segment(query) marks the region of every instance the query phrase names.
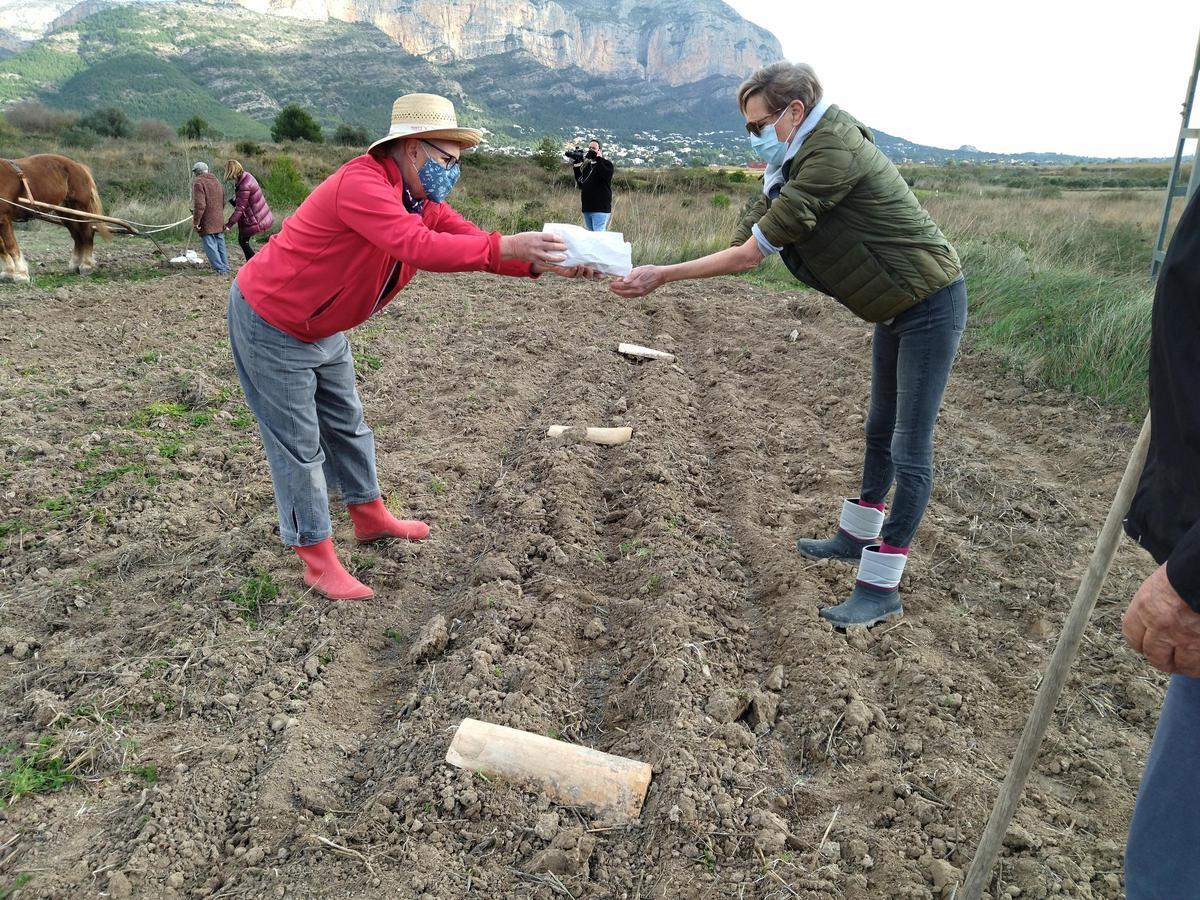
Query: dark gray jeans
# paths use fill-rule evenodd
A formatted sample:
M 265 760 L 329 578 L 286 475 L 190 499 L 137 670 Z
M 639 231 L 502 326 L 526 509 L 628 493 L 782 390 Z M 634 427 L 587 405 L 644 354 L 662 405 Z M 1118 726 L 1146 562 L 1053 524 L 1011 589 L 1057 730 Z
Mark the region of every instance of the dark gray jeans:
M 235 279 L 230 290 L 228 321 L 235 367 L 248 404 L 257 419 L 270 468 L 280 522 L 280 537 L 289 546 L 305 546 L 321 542 L 332 535 L 329 507 L 329 489 L 340 490 L 343 501 L 349 504 L 369 502 L 381 496 L 377 480 L 373 433 L 365 423 L 355 381 L 353 358 L 347 337 L 341 333 L 311 343 L 298 340 L 266 322 L 245 301 Z
M 894 546 L 908 547 L 926 510 L 932 487 L 933 431 L 948 379 L 966 323 L 968 303 L 965 282 L 961 278 L 890 321 L 876 325 L 872 344 L 872 385 L 870 407 L 866 422 L 866 445 L 861 498 L 868 503 L 884 503 L 894 481 L 897 489 L 882 531 L 882 541 Z
M 1197 768 L 1197 749 L 1200 745 L 1200 679 L 1175 674 L 1171 678 L 1142 779 L 1129 832 L 1125 858 L 1125 881 L 1128 900 L 1179 900 L 1200 896 L 1200 815 L 1200 772 Z

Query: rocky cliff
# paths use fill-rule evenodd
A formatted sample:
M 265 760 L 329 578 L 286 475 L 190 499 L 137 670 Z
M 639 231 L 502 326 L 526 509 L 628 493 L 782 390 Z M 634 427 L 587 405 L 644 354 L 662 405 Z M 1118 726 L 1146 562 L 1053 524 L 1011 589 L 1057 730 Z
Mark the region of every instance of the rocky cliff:
M 783 56 L 778 40 L 770 33 L 745 20 L 721 0 L 617 0 L 601 3 L 588 0 L 323 0 L 237 0 L 241 5 L 258 12 L 289 17 L 373 24 L 409 53 L 438 63 L 471 60 L 522 49 L 547 68 L 560 69 L 576 67 L 593 74 L 623 78 L 638 77 L 678 85 L 696 83 L 714 75 L 740 77 Z

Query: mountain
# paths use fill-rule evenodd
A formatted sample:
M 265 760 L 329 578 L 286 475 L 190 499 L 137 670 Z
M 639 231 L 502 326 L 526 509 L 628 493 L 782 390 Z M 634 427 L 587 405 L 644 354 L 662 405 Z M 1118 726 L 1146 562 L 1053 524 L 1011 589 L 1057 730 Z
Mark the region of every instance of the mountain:
M 744 75 L 783 55 L 776 37 L 741 18 L 721 0 L 395 0 L 83 0 L 0 0 L 0 108 L 28 99 L 78 111 L 117 105 L 133 118 L 160 118 L 175 126 L 196 115 L 226 135 L 265 139 L 276 112 L 291 102 L 309 109 L 326 128 L 345 123 L 385 133 L 392 100 L 401 93 L 426 90 L 453 98 L 462 123 L 486 128 L 490 148 L 525 151 L 544 135 L 606 138 L 631 163 L 743 162 L 751 158 L 733 94 Z M 1052 154 L 993 155 L 967 147 L 952 150 L 923 146 L 877 131 L 878 145 L 897 162 L 992 161 L 1067 162 L 1079 159 Z
M 242 3 L 146 2 L 119 4 L 97 0 L 65 8 L 56 0 L 30 0 L 17 17 L 3 19 L 14 41 L 36 41 L 0 61 L 0 107 L 31 98 L 78 111 L 113 104 L 135 117 L 161 117 L 175 126 L 198 114 L 228 134 L 262 138 L 276 112 L 289 102 L 304 105 L 327 127 L 343 122 L 385 132 L 392 100 L 401 92 L 423 90 L 453 97 L 463 121 L 526 144 L 537 133 L 566 131 L 572 124 L 607 125 L 612 133 L 626 136 L 646 127 L 694 132 L 737 129 L 739 118 L 731 96 L 744 73 L 782 54 L 776 39 L 716 0 L 621 0 L 603 8 L 576 0 L 390 0 L 246 0 Z M 7 10 L 16 0 L 0 0 Z

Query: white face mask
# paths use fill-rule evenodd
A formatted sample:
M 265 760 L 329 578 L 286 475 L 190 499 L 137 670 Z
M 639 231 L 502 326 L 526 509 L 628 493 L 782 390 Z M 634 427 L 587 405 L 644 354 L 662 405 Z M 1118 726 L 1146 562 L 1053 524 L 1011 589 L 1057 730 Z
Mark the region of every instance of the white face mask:
M 775 127 L 787 113 L 790 107 L 785 107 L 776 120 L 770 125 L 762 129 L 759 135 L 750 135 L 749 140 L 752 148 L 764 162 L 771 166 L 780 166 L 784 161 L 791 136 L 789 134 L 789 141 L 781 141 L 776 132 Z M 794 127 L 792 134 L 796 131 Z

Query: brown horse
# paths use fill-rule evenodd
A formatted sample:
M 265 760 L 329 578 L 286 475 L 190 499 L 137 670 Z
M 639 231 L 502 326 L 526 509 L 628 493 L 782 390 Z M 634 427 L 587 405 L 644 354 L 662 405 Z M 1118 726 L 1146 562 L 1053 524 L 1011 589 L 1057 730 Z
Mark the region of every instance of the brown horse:
M 32 194 L 32 199 L 57 206 L 103 215 L 103 210 L 91 172 L 87 166 L 57 154 L 39 154 L 14 160 L 0 159 L 0 261 L 3 265 L 0 281 L 29 282 L 28 265 L 16 241 L 12 222 L 41 217 L 62 224 L 70 231 L 74 241 L 71 269 L 83 275 L 94 272 L 93 240 L 97 230 L 107 241 L 111 235 L 102 223 L 74 221 L 71 213 L 42 209 L 37 216 L 22 207 L 21 198 Z

